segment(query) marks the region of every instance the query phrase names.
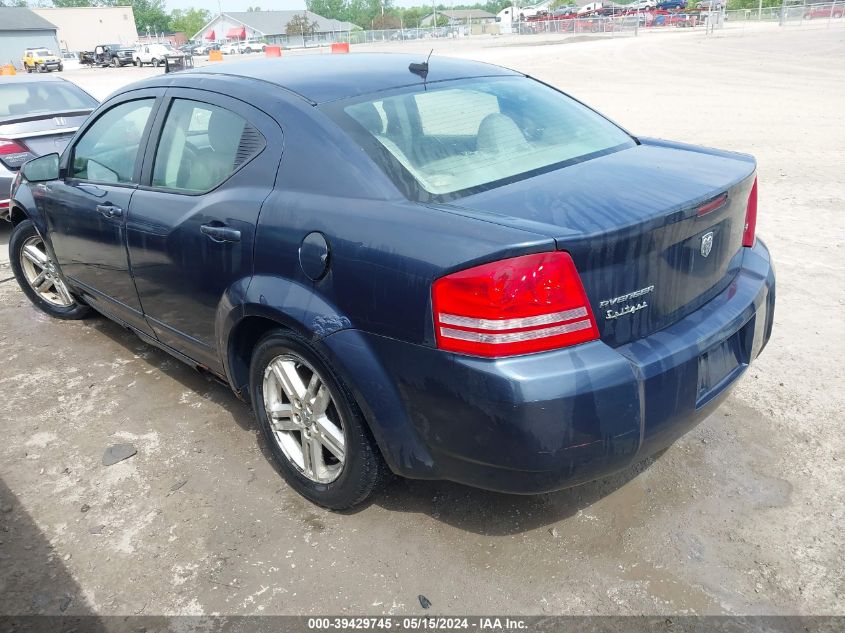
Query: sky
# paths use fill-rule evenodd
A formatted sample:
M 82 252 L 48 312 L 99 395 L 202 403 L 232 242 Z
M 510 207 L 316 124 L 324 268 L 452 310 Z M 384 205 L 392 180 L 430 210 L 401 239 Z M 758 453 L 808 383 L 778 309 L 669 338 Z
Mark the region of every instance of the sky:
M 300 10 L 305 8 L 305 0 L 222 0 L 222 11 L 245 11 L 251 6 L 258 6 L 264 10 Z M 167 9 L 184 9 L 196 7 L 203 7 L 215 14 L 219 11 L 219 4 L 217 0 L 165 0 Z M 395 6 L 407 7 L 428 4 L 427 0 L 394 0 Z M 438 4 L 442 3 L 448 5 L 448 1 L 438 0 Z

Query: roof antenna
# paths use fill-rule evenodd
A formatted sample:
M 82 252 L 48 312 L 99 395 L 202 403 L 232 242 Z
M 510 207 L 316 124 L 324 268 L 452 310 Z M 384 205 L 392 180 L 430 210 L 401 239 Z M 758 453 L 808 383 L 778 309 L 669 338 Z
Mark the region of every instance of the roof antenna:
M 433 48 L 432 48 L 425 62 L 419 63 L 411 63 L 409 66 L 410 73 L 411 72 L 418 75 L 422 78 L 425 83 L 429 69 L 429 60 L 433 52 Z

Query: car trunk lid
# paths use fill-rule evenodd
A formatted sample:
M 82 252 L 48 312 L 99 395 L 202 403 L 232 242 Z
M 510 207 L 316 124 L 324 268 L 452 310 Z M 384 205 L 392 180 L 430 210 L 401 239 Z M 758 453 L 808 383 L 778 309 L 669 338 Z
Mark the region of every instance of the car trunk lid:
M 653 333 L 686 316 L 724 290 L 738 271 L 742 257 L 742 239 L 748 196 L 754 180 L 755 162 L 750 156 L 645 140 L 642 145 L 463 198 L 452 206 L 471 211 L 488 220 L 502 222 L 555 237 L 559 249 L 568 251 L 573 257 L 593 309 L 602 339 L 615 347 Z
M 63 151 L 81 124 L 90 115 L 90 110 L 75 111 L 71 111 L 0 118 L 0 139 L 5 139 L 19 143 L 29 151 L 3 155 L 0 159 L 7 168 L 16 169 L 24 162 L 36 156 Z

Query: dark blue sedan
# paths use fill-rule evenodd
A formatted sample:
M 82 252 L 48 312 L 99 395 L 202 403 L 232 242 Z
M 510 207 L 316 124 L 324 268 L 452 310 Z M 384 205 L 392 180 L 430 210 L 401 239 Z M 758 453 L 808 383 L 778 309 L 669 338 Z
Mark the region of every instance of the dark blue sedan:
M 550 491 L 604 476 L 665 448 L 715 409 L 771 336 L 776 284 L 768 251 L 754 233 L 757 208 L 756 164 L 751 156 L 636 137 L 556 89 L 508 69 L 453 59 L 361 54 L 230 63 L 148 79 L 112 95 L 82 126 L 62 156 L 46 155 L 27 163 L 12 188 L 9 218 L 15 225 L 10 242 L 11 259 L 19 285 L 37 307 L 58 318 L 79 319 L 95 309 L 188 364 L 226 380 L 240 397 L 249 399 L 281 471 L 292 487 L 319 505 L 345 509 L 367 498 L 391 472 L 410 478 L 445 479 L 516 494 Z

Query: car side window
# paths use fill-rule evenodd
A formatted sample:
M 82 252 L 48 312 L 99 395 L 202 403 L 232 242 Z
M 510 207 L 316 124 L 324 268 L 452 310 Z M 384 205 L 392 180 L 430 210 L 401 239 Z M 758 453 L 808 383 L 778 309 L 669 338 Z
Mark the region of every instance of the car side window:
M 71 169 L 71 176 L 78 179 L 114 183 L 132 183 L 135 165 L 144 130 L 153 107 L 154 98 L 147 98 L 123 103 L 109 110 L 89 127 L 74 147 Z
M 174 99 L 169 109 L 163 128 L 154 161 L 152 185 L 156 187 L 195 193 L 211 190 L 219 185 L 262 150 L 265 144 L 263 136 L 241 116 L 216 105 L 185 99 Z

